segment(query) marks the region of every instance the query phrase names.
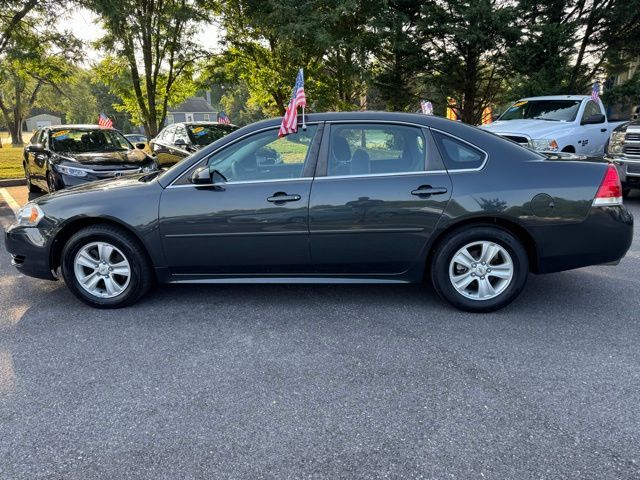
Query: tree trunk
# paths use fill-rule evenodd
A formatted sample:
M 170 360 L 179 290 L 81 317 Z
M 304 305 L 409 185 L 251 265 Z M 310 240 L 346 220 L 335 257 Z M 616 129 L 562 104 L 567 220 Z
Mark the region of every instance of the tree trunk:
M 7 122 L 7 126 L 11 137 L 11 144 L 15 147 L 19 147 L 23 145 L 22 128 L 22 120 L 19 115 L 11 119 Z

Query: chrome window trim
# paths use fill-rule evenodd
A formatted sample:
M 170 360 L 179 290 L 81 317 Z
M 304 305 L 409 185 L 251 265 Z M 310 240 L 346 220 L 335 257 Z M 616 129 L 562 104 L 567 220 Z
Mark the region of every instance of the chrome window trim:
M 269 130 L 280 128 L 276 125 L 253 131 L 247 133 L 229 143 L 224 145 L 210 153 L 210 154 L 191 165 L 181 174 L 169 184 L 166 188 L 179 188 L 187 186 L 192 187 L 201 187 L 212 186 L 215 184 L 206 184 L 196 185 L 191 183 L 184 185 L 174 185 L 177 182 L 197 165 L 204 162 L 208 162 L 209 158 L 224 149 L 232 145 L 249 136 Z M 296 179 L 285 179 L 265 180 L 247 181 L 227 182 L 224 184 L 253 183 L 261 182 L 263 183 L 270 182 L 300 180 L 306 179 L 311 177 L 301 177 Z M 325 122 L 319 121 L 308 123 L 305 125 L 318 125 Z
M 337 179 L 349 179 L 358 178 L 383 177 L 406 176 L 422 176 L 432 174 L 445 174 L 448 172 L 445 170 L 432 170 L 430 171 L 403 172 L 363 174 L 349 175 L 329 176 L 325 176 L 315 177 L 314 181 L 321 181 Z
M 461 138 L 457 136 L 441 130 L 436 128 L 430 128 L 431 130 L 442 134 L 450 137 L 456 140 L 466 144 L 477 150 L 478 150 L 484 154 L 484 159 L 482 163 L 479 167 L 474 168 L 450 169 L 447 168 L 447 172 L 450 174 L 454 173 L 458 173 L 477 172 L 483 170 L 486 165 L 488 161 L 489 156 L 488 152 L 474 144 Z
M 189 187 L 193 188 L 208 187 L 219 187 L 231 185 L 254 184 L 282 183 L 300 181 L 308 181 L 313 180 L 313 177 L 300 177 L 298 178 L 279 179 L 257 180 L 237 181 L 233 181 L 221 183 L 213 184 L 192 184 L 192 183 L 180 185 L 175 185 L 171 184 L 166 188 L 182 188 Z

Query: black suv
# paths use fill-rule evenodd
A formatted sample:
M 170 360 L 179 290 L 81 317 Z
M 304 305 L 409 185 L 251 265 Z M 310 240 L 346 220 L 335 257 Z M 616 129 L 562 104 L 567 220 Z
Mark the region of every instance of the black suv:
M 167 167 L 173 165 L 183 158 L 212 143 L 217 140 L 238 129 L 238 127 L 233 125 L 222 124 L 215 122 L 182 122 L 169 125 L 160 132 L 150 143 L 151 150 L 156 157 L 161 167 Z

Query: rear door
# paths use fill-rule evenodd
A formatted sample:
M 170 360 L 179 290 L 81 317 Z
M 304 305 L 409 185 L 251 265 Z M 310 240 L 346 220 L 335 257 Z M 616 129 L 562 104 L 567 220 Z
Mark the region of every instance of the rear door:
M 376 274 L 399 275 L 414 267 L 422 273 L 426 244 L 434 230 L 451 195 L 452 185 L 428 130 L 415 125 L 396 123 L 360 123 L 334 122 L 326 125 L 318 166 L 310 194 L 309 219 L 311 257 L 317 271 L 327 274 L 358 275 Z

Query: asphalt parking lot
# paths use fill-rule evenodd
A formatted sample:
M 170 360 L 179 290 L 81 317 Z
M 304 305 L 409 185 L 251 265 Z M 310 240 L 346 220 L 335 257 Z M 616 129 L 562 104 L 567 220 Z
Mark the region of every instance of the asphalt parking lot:
M 78 303 L 62 284 L 23 277 L 12 268 L 2 239 L 0 259 L 0 479 L 79 479 L 353 478 L 640 479 L 640 240 L 637 236 L 629 254 L 617 267 L 601 266 L 546 276 L 531 276 L 524 294 L 509 308 L 491 315 L 460 313 L 439 300 L 429 286 L 162 286 L 140 303 L 125 310 L 97 311 Z M 5 228 L 13 215 L 0 196 L 0 220 Z M 626 202 L 640 220 L 640 195 Z M 25 190 L 10 189 L 18 204 L 27 200 Z

